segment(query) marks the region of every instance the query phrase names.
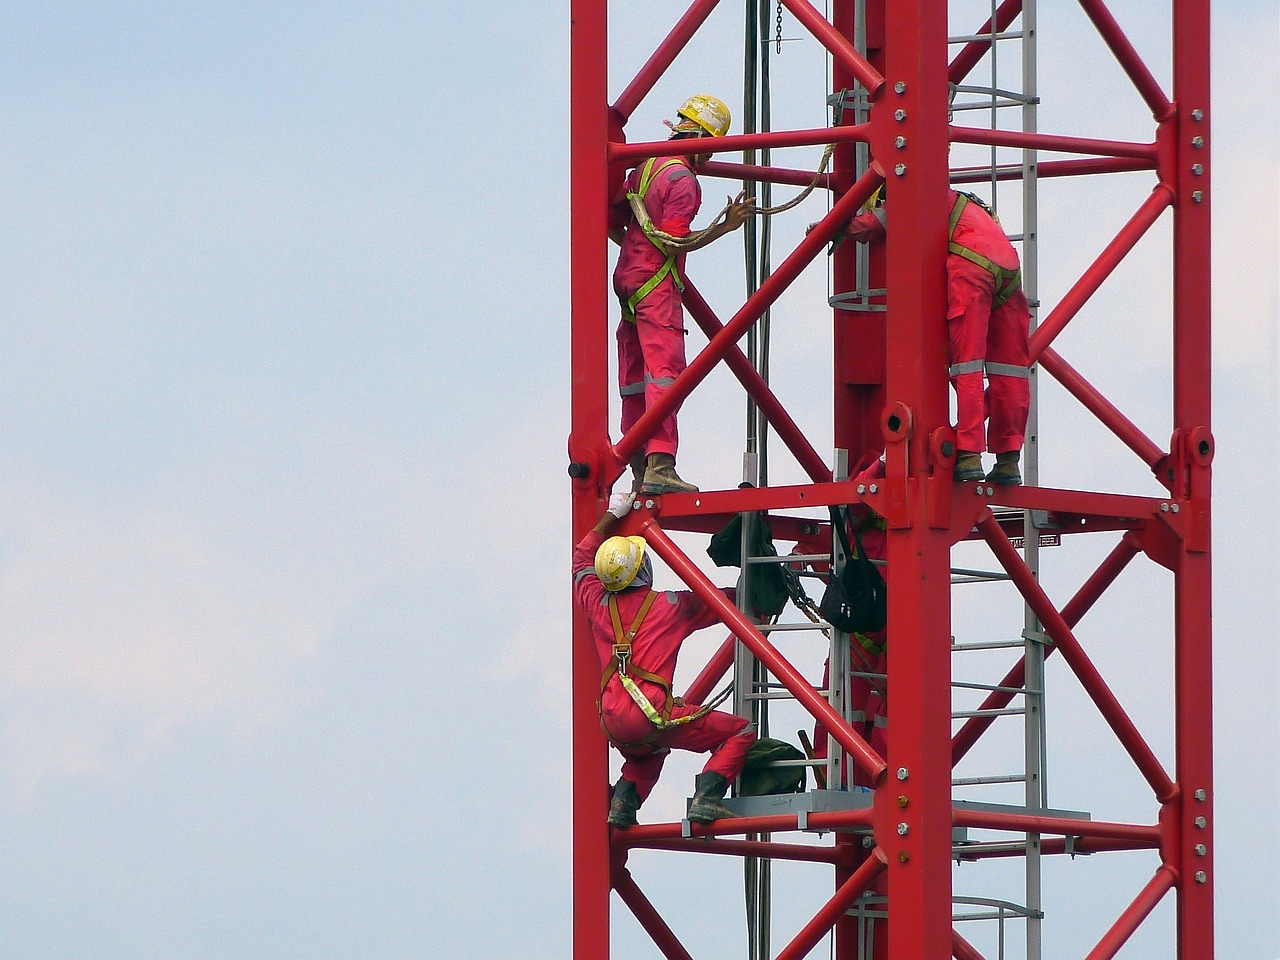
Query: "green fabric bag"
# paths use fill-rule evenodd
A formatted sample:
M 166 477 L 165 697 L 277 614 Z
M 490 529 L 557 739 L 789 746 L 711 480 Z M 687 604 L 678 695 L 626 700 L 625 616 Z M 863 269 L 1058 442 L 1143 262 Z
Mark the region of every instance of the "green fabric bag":
M 767 617 L 778 616 L 785 606 L 788 598 L 786 575 L 779 564 L 757 564 L 752 566 L 749 579 L 751 604 L 757 614 Z M 718 566 L 741 566 L 742 514 L 734 516 L 724 528 L 712 536 L 706 553 Z M 749 546 L 751 557 L 779 556 L 772 541 L 767 515 L 760 511 L 756 514 L 757 520 L 752 526 L 752 541 Z
M 738 796 L 755 796 L 804 792 L 806 788 L 806 766 L 771 766 L 776 761 L 806 760 L 805 755 L 796 747 L 786 742 L 770 738 L 759 738 L 748 748 L 744 767 L 739 780 Z

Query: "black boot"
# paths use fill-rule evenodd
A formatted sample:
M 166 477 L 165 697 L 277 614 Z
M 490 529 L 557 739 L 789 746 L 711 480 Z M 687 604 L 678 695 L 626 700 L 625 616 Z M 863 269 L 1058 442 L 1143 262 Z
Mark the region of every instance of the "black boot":
M 620 778 L 613 789 L 608 818 L 608 823 L 612 826 L 623 829 L 636 825 L 638 821 L 636 814 L 641 804 L 634 783 L 628 780 Z
M 687 819 L 693 822 L 709 823 L 718 819 L 735 817 L 738 815 L 719 802 L 724 798 L 729 786 L 728 780 L 719 773 L 703 772 L 695 778 L 695 793 L 687 814 Z

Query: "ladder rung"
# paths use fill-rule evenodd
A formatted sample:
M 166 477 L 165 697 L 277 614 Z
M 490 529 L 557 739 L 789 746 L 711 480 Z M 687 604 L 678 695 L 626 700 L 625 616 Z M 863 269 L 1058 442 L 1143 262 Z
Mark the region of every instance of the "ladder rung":
M 987 650 L 1021 648 L 1025 645 L 1021 639 L 1014 641 L 990 641 L 966 643 L 952 643 L 951 648 L 952 652 L 960 652 L 976 650 Z
M 985 684 L 973 682 L 952 681 L 951 686 L 954 688 L 958 688 L 1010 693 L 1020 695 L 1040 692 L 1030 690 L 1024 687 L 1013 687 L 1009 686 Z
M 1021 774 L 980 777 L 954 778 L 951 782 L 953 786 L 969 786 L 1026 782 L 1026 776 Z
M 1023 708 L 1005 708 L 1003 709 L 984 709 L 969 711 L 956 711 L 951 714 L 952 719 L 956 719 L 982 717 L 991 717 L 1020 715 L 1024 715 L 1027 711 Z

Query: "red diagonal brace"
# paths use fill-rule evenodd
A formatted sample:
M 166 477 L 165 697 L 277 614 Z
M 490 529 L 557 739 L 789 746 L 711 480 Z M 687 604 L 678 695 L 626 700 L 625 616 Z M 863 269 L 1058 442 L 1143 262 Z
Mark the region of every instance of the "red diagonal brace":
M 1087 955 L 1086 960 L 1110 960 L 1151 912 L 1167 892 L 1175 886 L 1176 878 L 1173 870 L 1166 866 L 1162 866 L 1091 952 Z
M 1141 550 L 1137 540 L 1130 534 L 1126 534 L 1101 564 L 1062 610 L 1063 620 L 1073 628 Z M 956 766 L 994 721 L 995 714 L 971 717 L 954 736 L 952 742 L 952 766 Z M 1004 688 L 1022 688 L 1026 681 L 1026 659 L 1024 655 L 997 686 Z M 1011 702 L 1015 693 L 999 690 L 989 694 L 980 707 L 981 711 L 1001 710 Z M 1045 651 L 1046 658 L 1053 653 L 1054 647 L 1050 647 Z
M 614 107 L 624 119 L 629 119 L 634 110 L 663 75 L 718 4 L 719 0 L 695 0 L 667 37 L 663 41 L 616 101 Z
M 635 882 L 625 867 L 614 879 L 613 887 L 623 901 L 627 905 L 667 960 L 692 960 L 691 956 L 683 946 Z
M 686 585 L 705 602 L 796 699 L 805 710 L 828 729 L 829 733 L 851 756 L 857 765 L 877 784 L 883 776 L 886 768 L 885 762 L 814 689 L 756 628 L 663 532 L 651 517 L 642 524 L 639 533 Z
M 832 481 L 832 472 L 782 405 L 765 381 L 738 347 L 734 343 L 725 354 L 725 362 L 764 415 L 779 437 L 795 457 L 810 479 L 818 484 Z M 724 328 L 710 307 L 691 283 L 686 280 L 682 302 L 711 342 Z
M 1042 323 L 1030 338 L 1029 351 L 1032 363 L 1046 349 L 1113 271 L 1173 200 L 1173 193 L 1166 187 L 1159 184 L 1117 235 Z
M 990 511 L 985 510 L 977 525 L 996 558 L 1054 641 L 1099 711 L 1153 789 L 1158 800 L 1164 802 L 1175 793 L 1175 785 L 1074 636 L 1062 616 L 1049 599 Z
M 1152 112 L 1154 118 L 1158 121 L 1165 119 L 1172 110 L 1172 104 L 1156 80 L 1129 41 L 1110 12 L 1101 0 L 1078 0 L 1081 7 L 1099 32 L 1121 67 L 1129 77 Z
M 745 303 L 723 329 L 699 354 L 618 442 L 614 450 L 620 462 L 624 462 L 648 440 L 661 422 L 675 410 L 725 356 L 750 327 L 773 303 L 825 246 L 828 231 L 819 227 L 809 234 Z M 858 208 L 869 196 L 881 178 L 869 169 L 836 204 L 822 221 L 833 233 L 853 216 Z
M 886 867 L 878 847 L 849 878 L 840 886 L 832 897 L 798 933 L 792 941 L 777 954 L 776 960 L 799 960 L 807 955 L 862 894 L 867 891 Z
M 782 3 L 834 58 L 846 68 L 867 90 L 874 101 L 884 84 L 884 78 L 856 50 L 847 38 L 839 32 L 806 0 L 781 0 Z
M 1039 364 L 1075 397 L 1104 425 L 1109 429 L 1150 467 L 1154 469 L 1158 462 L 1167 455 L 1120 411 L 1058 354 L 1052 348 L 1046 347 L 1039 357 Z

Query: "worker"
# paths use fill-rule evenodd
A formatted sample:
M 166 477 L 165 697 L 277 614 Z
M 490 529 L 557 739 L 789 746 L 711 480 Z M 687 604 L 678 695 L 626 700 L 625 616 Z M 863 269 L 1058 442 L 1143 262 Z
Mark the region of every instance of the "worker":
M 957 480 L 980 480 L 1003 485 L 1021 485 L 1020 458 L 1029 410 L 1029 305 L 1022 288 L 1018 254 L 988 206 L 975 195 L 947 190 L 949 253 L 946 260 L 949 377 L 957 397 L 957 453 L 953 477 Z M 869 208 L 852 219 L 836 243 L 848 236 L 858 242 L 876 242 L 885 239 L 886 210 L 881 189 L 868 204 Z M 981 455 L 985 450 L 995 454 L 994 469 L 985 474 Z
M 681 645 L 694 631 L 721 622 L 713 610 L 690 591 L 653 591 L 652 564 L 643 537 L 607 536 L 609 530 L 631 509 L 633 494 L 613 494 L 607 511 L 576 547 L 572 565 L 575 601 L 588 619 L 603 672 L 598 707 L 605 733 L 624 758 L 620 777 L 613 788 L 607 822 L 621 829 L 637 824 L 636 812 L 654 788 L 668 753 L 673 749 L 712 754 L 695 781 L 695 793 L 686 818 L 703 823 L 735 815 L 721 802 L 744 765 L 747 750 L 756 737 L 747 718 L 687 703 L 672 695 L 671 686 Z M 733 590 L 723 591 L 733 603 Z
M 665 158 L 650 158 L 630 172 L 610 213 L 609 236 L 622 247 L 613 276 L 613 287 L 623 309 L 617 332 L 620 392 L 622 401 L 621 430 L 625 434 L 658 399 L 685 368 L 684 323 L 682 299 L 685 254 L 737 229 L 752 213 L 752 200 L 739 193 L 707 229 L 692 235 L 692 222 L 701 204 L 701 189 L 694 170 L 711 156 L 707 153 Z M 681 479 L 675 469 L 678 440 L 675 411 L 665 418 L 641 450 L 632 455 L 633 491 L 655 494 L 698 491 L 698 487 Z M 672 141 L 724 136 L 730 127 L 730 113 L 724 103 L 712 96 L 693 95 L 678 109 L 676 123 L 668 122 Z

